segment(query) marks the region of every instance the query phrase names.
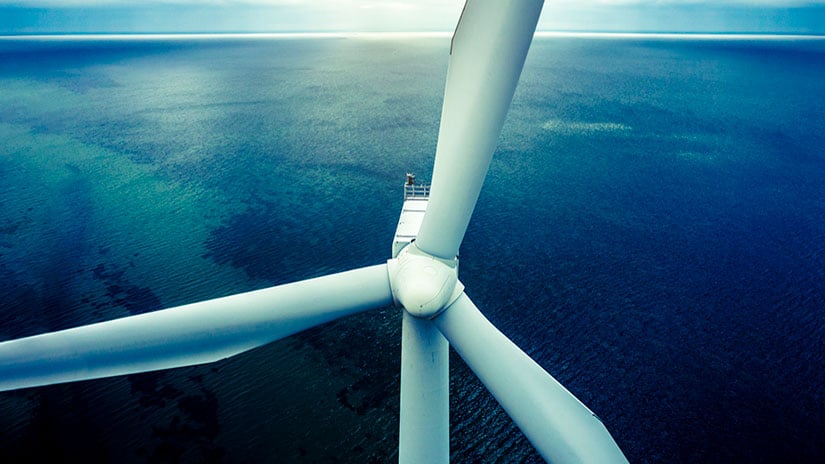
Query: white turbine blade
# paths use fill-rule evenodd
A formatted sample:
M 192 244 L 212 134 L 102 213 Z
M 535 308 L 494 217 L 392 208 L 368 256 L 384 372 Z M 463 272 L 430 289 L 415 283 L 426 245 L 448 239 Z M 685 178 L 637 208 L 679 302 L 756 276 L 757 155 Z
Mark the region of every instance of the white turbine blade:
M 544 0 L 469 0 L 466 4 L 453 38 L 445 92 L 429 202 L 416 242 L 418 247 L 428 253 L 446 259 L 451 259 L 456 256 L 474 208 L 494 151 L 528 51 Z
M 421 463 L 436 464 L 449 463 L 449 345 L 445 339 L 431 321 L 414 317 L 403 310 L 402 338 L 401 396 L 400 405 L 399 464 L 414 464 Z
M 220 360 L 323 323 L 368 309 L 391 305 L 393 301 L 389 284 L 386 264 L 382 264 L 265 289 L 30 337 L 0 343 L 0 391 L 200 364 Z
M 558 464 L 573 463 L 627 463 L 627 460 L 599 418 L 595 415 L 565 388 L 490 323 L 466 295 L 462 294 L 457 300 L 434 320 L 436 325 L 456 351 L 476 374 L 535 447 L 545 460 Z

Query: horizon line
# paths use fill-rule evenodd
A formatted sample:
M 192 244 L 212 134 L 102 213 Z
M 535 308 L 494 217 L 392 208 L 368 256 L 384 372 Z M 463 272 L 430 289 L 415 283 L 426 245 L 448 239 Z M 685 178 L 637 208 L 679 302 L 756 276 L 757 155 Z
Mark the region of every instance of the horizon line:
M 349 31 L 326 32 L 178 32 L 166 33 L 144 32 L 99 33 L 89 32 L 0 34 L 0 40 L 28 39 L 43 40 L 67 39 L 72 40 L 118 40 L 139 38 L 149 40 L 191 39 L 228 39 L 259 38 L 263 39 L 340 38 L 380 39 L 387 38 L 451 38 L 454 32 L 438 31 L 405 32 Z M 601 31 L 537 31 L 534 36 L 538 38 L 549 37 L 614 38 L 715 39 L 741 40 L 754 39 L 781 39 L 824 40 L 825 35 L 815 34 L 766 33 L 686 32 L 635 32 Z

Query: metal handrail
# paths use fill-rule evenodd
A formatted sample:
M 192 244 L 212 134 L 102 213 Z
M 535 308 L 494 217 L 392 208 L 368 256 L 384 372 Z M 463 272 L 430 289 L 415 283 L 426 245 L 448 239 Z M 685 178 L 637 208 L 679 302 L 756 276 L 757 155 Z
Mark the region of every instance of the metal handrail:
M 429 197 L 430 188 L 430 184 L 404 184 L 404 200 L 413 199 L 425 199 Z

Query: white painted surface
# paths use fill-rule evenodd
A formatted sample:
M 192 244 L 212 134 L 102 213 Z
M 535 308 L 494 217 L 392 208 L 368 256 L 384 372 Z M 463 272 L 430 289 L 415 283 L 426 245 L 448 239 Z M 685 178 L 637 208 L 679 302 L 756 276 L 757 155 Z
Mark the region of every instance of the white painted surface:
M 393 258 L 397 257 L 399 252 L 414 239 L 417 235 L 426 212 L 428 203 L 428 199 L 409 199 L 404 202 L 397 226 L 393 243 L 392 256 Z
M 428 210 L 416 242 L 421 249 L 435 256 L 450 259 L 456 256 L 470 219 L 494 151 L 528 51 L 544 0 L 471 0 L 466 5 L 453 39 L 440 125 Z
M 449 462 L 449 346 L 446 340 L 430 321 L 416 318 L 404 311 L 402 326 L 402 348 L 399 445 L 399 464 L 415 464 L 419 463 L 438 464 Z
M 458 261 L 456 257 L 450 260 L 434 257 L 422 251 L 414 243 L 402 249 L 397 258 L 388 261 L 388 270 L 390 282 L 395 302 L 400 305 L 408 312 L 414 316 L 428 319 L 434 317 L 459 295 L 454 293 L 458 283 Z M 459 294 L 464 290 L 462 286 Z
M 393 304 L 386 264 L 383 264 L 260 290 L 50 333 L 0 343 L 0 391 L 43 385 L 150 371 L 212 362 L 229 357 L 314 326 L 354 313 Z
M 596 464 L 627 463 L 627 460 L 601 421 L 571 393 L 489 322 L 467 296 L 463 294 L 433 321 L 456 351 L 479 378 L 523 432 L 545 460 L 558 464 L 589 463 Z

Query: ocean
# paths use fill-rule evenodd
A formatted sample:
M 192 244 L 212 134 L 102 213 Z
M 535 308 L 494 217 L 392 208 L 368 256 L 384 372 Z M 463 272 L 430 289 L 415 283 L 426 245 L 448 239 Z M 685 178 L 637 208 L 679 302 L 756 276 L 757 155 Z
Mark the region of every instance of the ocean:
M 493 323 L 599 415 L 632 463 L 825 462 L 825 69 L 825 42 L 822 38 L 556 35 L 535 39 L 462 250 L 460 275 L 469 295 Z M 430 178 L 449 51 L 449 37 L 134 37 L 0 39 L 0 340 L 38 334 L 384 262 L 389 257 L 406 171 Z M 401 310 L 391 307 L 337 321 L 212 365 L 0 393 L 0 462 L 290 462 L 349 463 L 390 462 L 397 459 Z M 530 463 L 542 461 L 477 378 L 451 353 L 451 453 L 453 462 Z

